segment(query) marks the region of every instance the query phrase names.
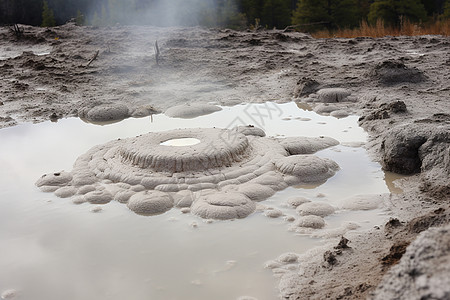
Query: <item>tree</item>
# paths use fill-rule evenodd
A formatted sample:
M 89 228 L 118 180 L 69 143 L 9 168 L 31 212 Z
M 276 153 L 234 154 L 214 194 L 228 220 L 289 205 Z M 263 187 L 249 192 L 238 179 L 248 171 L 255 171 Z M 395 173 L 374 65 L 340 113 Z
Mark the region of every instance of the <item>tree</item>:
M 299 0 L 297 7 L 293 14 L 292 21 L 293 24 L 313 24 L 306 26 L 300 28 L 303 29 L 307 29 L 311 30 L 318 29 L 325 27 L 330 29 L 350 27 L 354 27 L 358 25 L 361 18 L 361 11 L 359 8 L 358 3 L 364 1 L 352 0 Z
M 307 24 L 322 23 L 325 25 L 310 25 L 307 27 L 302 27 L 301 29 L 311 28 L 312 29 L 316 29 L 331 24 L 331 17 L 327 8 L 328 6 L 328 0 L 300 0 L 297 5 L 296 9 L 293 13 L 292 20 L 292 24 L 296 25 Z
M 78 10 L 77 13 L 75 20 L 76 24 L 80 26 L 84 25 L 85 23 L 85 18 L 83 14 L 82 14 L 80 10 Z
M 330 11 L 331 11 L 332 27 L 335 28 L 337 27 L 342 28 L 351 28 L 355 27 L 359 25 L 361 19 L 360 14 L 358 7 L 358 0 L 342 0 L 340 1 L 328 1 L 332 3 Z
M 415 22 L 422 21 L 426 20 L 426 11 L 422 3 L 418 0 L 376 0 L 370 7 L 370 11 L 368 17 L 369 22 L 374 24 L 378 19 L 382 19 L 386 25 L 399 25 L 401 21 L 401 18 L 405 18 L 410 21 Z
M 284 28 L 290 24 L 291 14 L 289 7 L 290 0 L 266 0 L 263 6 L 261 14 L 261 23 L 271 28 L 275 27 L 278 28 Z
M 42 27 L 52 27 L 56 25 L 53 10 L 49 8 L 48 3 L 47 1 L 43 1 L 42 20 L 41 28 Z
M 442 19 L 450 19 L 450 0 L 448 0 L 445 2 L 443 14 L 442 15 Z

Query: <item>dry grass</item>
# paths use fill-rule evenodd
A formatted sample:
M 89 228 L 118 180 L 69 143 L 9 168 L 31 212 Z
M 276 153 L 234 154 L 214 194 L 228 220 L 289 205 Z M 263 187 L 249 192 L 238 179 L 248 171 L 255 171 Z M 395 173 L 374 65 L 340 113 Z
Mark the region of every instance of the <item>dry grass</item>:
M 324 30 L 313 33 L 312 36 L 316 38 L 344 38 L 367 37 L 401 36 L 434 35 L 450 36 L 450 20 L 444 20 L 442 21 L 438 20 L 434 22 L 426 24 L 416 24 L 412 23 L 407 20 L 402 21 L 400 27 L 385 26 L 382 20 L 378 20 L 375 25 L 369 25 L 366 21 L 362 21 L 359 28 L 351 29 L 341 29 L 334 31 Z

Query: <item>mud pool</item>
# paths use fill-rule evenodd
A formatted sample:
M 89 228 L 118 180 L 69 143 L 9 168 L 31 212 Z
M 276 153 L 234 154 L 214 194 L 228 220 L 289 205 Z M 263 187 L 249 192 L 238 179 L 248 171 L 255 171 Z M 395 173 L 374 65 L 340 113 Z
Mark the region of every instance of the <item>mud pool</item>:
M 389 216 L 382 208 L 352 211 L 339 208 L 343 200 L 356 195 L 400 192 L 391 181 L 397 178 L 391 174 L 385 175 L 378 164 L 371 161 L 362 147 L 368 136 L 357 124 L 357 116 L 340 119 L 318 115 L 292 103 L 278 104 L 250 104 L 226 107 L 215 113 L 191 119 L 176 119 L 161 115 L 138 119 L 128 119 L 121 122 L 102 126 L 82 122 L 78 119 L 67 119 L 54 123 L 26 124 L 0 130 L 0 244 L 0 290 L 17 289 L 23 299 L 233 299 L 249 295 L 260 300 L 277 298 L 276 280 L 270 270 L 264 268 L 264 263 L 286 252 L 302 253 L 324 243 L 324 238 L 344 232 L 348 222 L 354 222 L 363 230 L 380 224 Z M 267 136 L 279 137 L 298 136 L 328 136 L 338 140 L 341 144 L 319 152 L 315 155 L 334 160 L 342 168 L 323 185 L 303 185 L 290 187 L 259 203 L 257 211 L 245 219 L 207 222 L 199 217 L 173 209 L 163 214 L 150 217 L 136 215 L 125 206 L 113 201 L 105 205 L 73 204 L 71 199 L 61 199 L 50 193 L 42 193 L 34 184 L 37 178 L 48 171 L 70 170 L 77 157 L 93 146 L 116 139 L 172 129 L 205 127 L 229 128 L 251 124 L 265 130 Z M 306 234 L 290 231 L 289 216 L 298 217 L 294 208 L 288 205 L 288 198 L 304 197 L 314 201 L 326 202 L 338 208 L 335 213 L 325 218 L 326 227 Z M 283 211 L 284 217 L 270 218 L 265 215 L 267 208 Z M 191 140 L 179 142 L 195 143 Z

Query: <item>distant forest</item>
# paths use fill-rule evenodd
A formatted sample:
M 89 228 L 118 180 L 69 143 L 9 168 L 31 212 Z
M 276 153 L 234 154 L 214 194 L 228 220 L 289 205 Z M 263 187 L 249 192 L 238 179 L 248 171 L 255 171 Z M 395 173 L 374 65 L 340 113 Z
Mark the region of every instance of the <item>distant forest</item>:
M 291 25 L 295 26 L 300 30 L 351 28 L 357 27 L 363 20 L 373 24 L 379 19 L 389 25 L 396 26 L 403 20 L 408 20 L 412 22 L 426 22 L 450 18 L 450 0 L 0 0 L 0 24 L 26 24 L 38 26 L 51 26 L 63 24 L 73 18 L 80 25 L 106 26 L 118 24 L 126 25 L 131 24 L 167 26 L 217 26 L 235 28 L 258 27 L 275 28 L 284 28 Z

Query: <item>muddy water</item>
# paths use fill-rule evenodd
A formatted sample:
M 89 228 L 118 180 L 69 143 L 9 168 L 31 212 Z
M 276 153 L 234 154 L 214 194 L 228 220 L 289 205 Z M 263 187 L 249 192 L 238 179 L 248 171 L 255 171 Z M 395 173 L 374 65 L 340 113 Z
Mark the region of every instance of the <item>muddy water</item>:
M 295 210 L 285 204 L 290 197 L 301 196 L 338 205 L 339 201 L 352 195 L 389 192 L 391 176 L 386 179 L 378 164 L 371 162 L 361 145 L 367 138 L 366 133 L 356 125 L 357 117 L 338 119 L 318 115 L 310 111 L 301 109 L 293 103 L 283 104 L 265 104 L 224 107 L 222 111 L 193 119 L 172 119 L 162 115 L 139 119 L 130 119 L 118 123 L 102 126 L 85 123 L 77 119 L 61 120 L 57 123 L 26 124 L 0 130 L 0 291 L 15 289 L 19 291 L 22 299 L 234 299 L 247 294 L 261 300 L 277 298 L 276 282 L 269 270 L 264 269 L 264 263 L 286 252 L 302 253 L 324 242 L 319 237 L 349 221 L 356 222 L 364 229 L 380 224 L 388 215 L 380 209 L 360 212 L 339 211 L 326 219 L 327 228 L 310 236 L 288 231 L 289 223 L 282 218 L 270 219 L 258 211 L 244 220 L 214 222 L 209 225 L 198 218 L 175 209 L 159 216 L 145 217 L 134 214 L 123 204 L 111 202 L 95 213 L 96 206 L 89 204 L 75 205 L 68 199 L 60 199 L 53 195 L 40 192 L 33 184 L 40 175 L 52 171 L 69 170 L 77 157 L 93 146 L 113 139 L 131 137 L 148 132 L 190 127 L 229 127 L 251 124 L 263 128 L 270 137 L 327 135 L 339 140 L 341 145 L 319 152 L 319 156 L 333 158 L 342 169 L 324 184 L 317 186 L 295 186 L 282 191 L 260 204 L 268 207 L 279 208 L 287 215 L 295 216 Z
M 0 61 L 5 60 L 10 58 L 14 58 L 20 56 L 24 52 L 29 52 L 39 56 L 44 55 L 49 55 L 52 48 L 53 47 L 49 46 L 43 45 L 45 46 L 37 45 L 16 45 L 12 47 L 9 46 L 5 47 L 0 47 Z

